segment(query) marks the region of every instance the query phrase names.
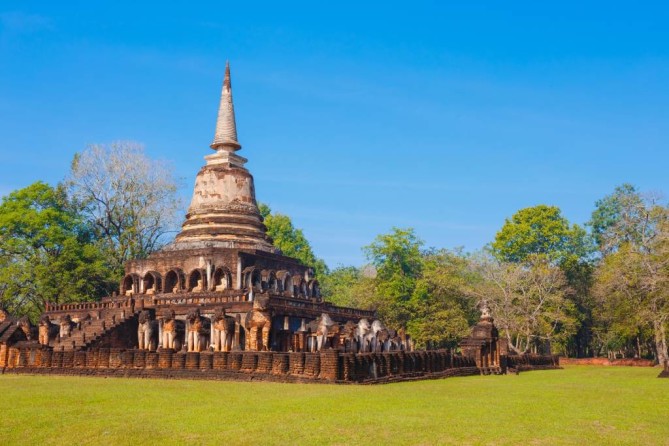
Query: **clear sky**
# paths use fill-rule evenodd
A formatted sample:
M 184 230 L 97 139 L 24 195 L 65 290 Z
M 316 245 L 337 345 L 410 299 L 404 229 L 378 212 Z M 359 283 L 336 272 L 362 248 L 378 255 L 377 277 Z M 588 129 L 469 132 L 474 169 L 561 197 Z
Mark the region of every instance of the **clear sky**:
M 364 263 L 360 248 L 393 226 L 413 227 L 428 246 L 476 250 L 492 240 L 505 219 L 520 208 L 544 203 L 559 206 L 570 222 L 587 222 L 595 201 L 623 182 L 631 182 L 643 190 L 669 192 L 669 8 L 666 2 L 327 2 L 109 2 L 3 1 L 0 5 L 0 195 L 40 179 L 55 184 L 67 174 L 73 154 L 90 144 L 130 139 L 144 143 L 150 156 L 170 160 L 184 184 L 182 192 L 187 197 L 212 140 L 225 61 L 230 60 L 239 139 L 256 180 L 257 199 L 290 216 L 329 265 Z

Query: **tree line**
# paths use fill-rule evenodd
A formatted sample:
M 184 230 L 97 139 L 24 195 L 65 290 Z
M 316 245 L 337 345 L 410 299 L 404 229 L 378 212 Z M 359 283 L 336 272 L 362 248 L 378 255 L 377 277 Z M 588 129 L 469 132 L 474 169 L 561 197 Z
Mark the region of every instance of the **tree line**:
M 633 185 L 623 184 L 597 202 L 586 228 L 570 223 L 556 206 L 540 205 L 519 210 L 505 222 L 491 243 L 478 252 L 468 253 L 458 250 L 425 248 L 413 229 L 394 228 L 389 234 L 379 235 L 364 251 L 370 264 L 361 268 L 342 266 L 330 271 L 323 279 L 323 290 L 327 298 L 340 305 L 377 309 L 381 317 L 391 325 L 405 326 L 419 346 L 451 346 L 468 333 L 468 329 L 478 318 L 476 308 L 484 302 L 491 310 L 502 336 L 507 338 L 510 349 L 517 353 L 531 352 L 561 354 L 575 357 L 608 356 L 653 358 L 663 361 L 667 359 L 666 333 L 669 320 L 669 210 L 656 196 L 641 193 Z
M 541 205 L 519 210 L 505 222 L 491 243 L 478 252 L 427 247 L 412 228 L 393 228 L 363 248 L 368 263 L 363 266 L 339 266 L 331 270 L 314 252 L 303 232 L 294 226 L 289 216 L 274 212 L 264 203 L 258 206 L 275 245 L 285 254 L 315 268 L 325 298 L 338 305 L 376 310 L 390 328 L 405 327 L 419 347 L 455 347 L 478 319 L 478 307 L 485 302 L 514 353 L 540 352 L 582 357 L 607 355 L 611 356 L 667 358 L 666 330 L 669 323 L 669 209 L 655 196 L 643 193 L 626 183 L 596 202 L 589 222 L 583 227 L 570 223 L 556 206 Z M 0 204 L 0 306 L 14 314 L 38 318 L 46 302 L 63 303 L 98 299 L 116 290 L 126 261 L 145 257 L 170 241 L 182 216 L 183 203 L 178 199 L 179 180 L 167 164 L 148 158 L 137 143 L 121 142 L 108 145 L 93 145 L 75 156 L 66 179 L 54 187 L 40 181 L 4 196 Z
M 93 145 L 75 156 L 65 179 L 55 186 L 39 181 L 3 197 L 0 203 L 0 306 L 14 315 L 28 316 L 35 322 L 47 303 L 68 303 L 99 299 L 116 291 L 123 274 L 124 262 L 134 258 L 143 258 L 168 242 L 173 232 L 181 205 L 176 193 L 179 183 L 169 165 L 146 156 L 141 145 L 133 142 L 117 142 L 107 145 Z

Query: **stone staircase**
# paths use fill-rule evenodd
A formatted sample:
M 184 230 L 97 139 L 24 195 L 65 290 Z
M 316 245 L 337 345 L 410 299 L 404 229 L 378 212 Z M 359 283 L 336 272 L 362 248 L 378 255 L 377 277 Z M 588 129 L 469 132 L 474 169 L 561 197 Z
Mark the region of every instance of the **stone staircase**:
M 487 367 L 479 367 L 479 372 L 480 370 L 481 375 L 502 375 L 503 373 L 501 367 L 497 366 L 489 366 Z
M 16 321 L 12 318 L 8 318 L 0 324 L 0 343 L 7 344 L 11 336 L 14 332 L 13 327 Z
M 79 326 L 72 329 L 70 336 L 55 339 L 48 344 L 56 351 L 65 351 L 82 350 L 86 348 L 106 334 L 138 315 L 141 310 L 138 309 L 132 313 L 129 308 L 116 308 L 112 309 L 101 310 L 99 319 L 91 319 L 81 322 Z

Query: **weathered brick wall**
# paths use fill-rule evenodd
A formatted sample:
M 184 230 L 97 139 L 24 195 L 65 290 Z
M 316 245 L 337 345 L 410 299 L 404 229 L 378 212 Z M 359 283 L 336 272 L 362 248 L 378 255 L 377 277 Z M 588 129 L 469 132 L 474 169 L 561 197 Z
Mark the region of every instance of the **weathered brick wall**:
M 556 355 L 544 355 L 526 354 L 524 355 L 507 355 L 502 358 L 502 360 L 508 369 L 514 369 L 518 371 L 549 369 L 560 368 L 560 358 Z
M 608 360 L 610 359 L 604 357 L 592 358 L 574 358 L 560 357 L 560 364 L 567 365 L 589 365 L 612 366 L 633 366 L 650 367 L 654 366 L 654 362 L 651 360 L 635 358 L 631 358 Z
M 355 354 L 331 350 L 315 353 L 250 352 L 252 351 L 185 353 L 162 349 L 157 352 L 129 349 L 103 348 L 84 351 L 55 351 L 33 347 L 11 347 L 0 352 L 6 356 L 4 371 L 33 373 L 186 378 L 262 380 L 296 382 L 376 383 L 480 374 L 474 359 L 453 354 L 447 350 L 404 352 L 365 353 Z M 554 368 L 559 365 L 557 356 L 525 355 L 504 357 L 510 368 L 526 370 L 537 368 Z

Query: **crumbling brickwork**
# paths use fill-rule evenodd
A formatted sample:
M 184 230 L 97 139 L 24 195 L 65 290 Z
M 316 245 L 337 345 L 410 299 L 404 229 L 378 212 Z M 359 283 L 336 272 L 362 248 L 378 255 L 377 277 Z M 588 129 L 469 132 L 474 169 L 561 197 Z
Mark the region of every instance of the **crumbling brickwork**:
M 208 379 L 259 380 L 291 382 L 363 383 L 370 384 L 409 380 L 472 375 L 481 373 L 473 359 L 457 355 L 447 350 L 411 352 L 363 353 L 347 353 L 331 350 L 315 353 L 231 352 L 199 352 L 178 353 L 167 350 L 152 352 L 134 349 L 126 350 L 104 348 L 84 351 L 54 352 L 45 348 L 11 347 L 11 365 L 3 370 L 8 373 L 27 373 L 50 374 Z M 517 368 L 528 367 L 557 366 L 557 357 L 511 357 L 508 362 Z

